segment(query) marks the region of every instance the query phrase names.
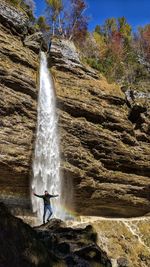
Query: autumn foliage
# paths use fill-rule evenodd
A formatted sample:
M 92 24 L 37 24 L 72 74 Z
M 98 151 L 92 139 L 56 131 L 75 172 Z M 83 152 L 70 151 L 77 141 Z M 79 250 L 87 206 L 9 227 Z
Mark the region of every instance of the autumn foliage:
M 84 0 L 68 0 L 67 2 L 67 6 L 65 5 L 63 0 L 45 0 L 47 5 L 47 20 L 50 25 L 52 25 L 51 30 L 52 28 L 52 33 L 51 31 L 52 36 L 62 36 L 78 43 L 82 42 L 85 38 L 87 31 L 88 27 L 87 18 L 84 14 L 85 8 L 86 10 L 86 5 Z
M 45 40 L 49 42 L 49 39 L 53 39 L 53 37 L 64 38 L 74 42 L 80 52 L 81 60 L 105 75 L 108 80 L 120 82 L 124 81 L 131 84 L 135 83 L 143 77 L 144 80 L 146 77 L 150 78 L 145 65 L 150 62 L 150 24 L 143 27 L 140 27 L 136 33 L 133 32 L 131 26 L 128 22 L 125 17 L 115 18 L 110 18 L 106 19 L 103 25 L 97 25 L 92 33 L 88 31 L 88 25 L 89 19 L 86 14 L 87 5 L 85 0 L 45 0 L 46 5 L 45 16 L 42 16 L 37 19 L 34 25 L 36 29 L 41 30 L 44 34 Z M 7 0 L 16 5 L 21 5 L 30 7 L 31 11 L 34 9 L 34 0 Z M 32 18 L 32 11 L 31 13 L 31 20 Z
M 150 61 L 150 24 L 144 27 L 144 28 L 140 30 L 140 34 L 141 42 L 144 52 L 148 61 Z
M 111 81 L 123 82 L 124 81 L 127 83 L 132 84 L 143 77 L 149 77 L 148 70 L 140 62 L 149 61 L 150 63 L 150 25 L 146 25 L 144 28 L 140 28 L 136 35 L 132 30 L 131 25 L 127 21 L 125 17 L 117 18 L 111 18 L 107 19 L 103 25 L 97 25 L 93 33 L 89 33 L 86 37 L 83 46 L 81 46 L 82 55 L 84 62 L 86 62 L 92 67 L 96 69 L 102 73 Z

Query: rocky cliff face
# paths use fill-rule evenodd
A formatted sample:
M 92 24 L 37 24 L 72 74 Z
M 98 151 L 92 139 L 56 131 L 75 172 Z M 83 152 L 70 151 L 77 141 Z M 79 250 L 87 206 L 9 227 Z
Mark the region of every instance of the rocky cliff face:
M 59 122 L 60 141 L 62 162 L 61 167 L 63 178 L 63 196 L 69 209 L 74 211 L 81 215 L 93 215 L 122 217 L 141 216 L 150 212 L 150 181 L 149 174 L 150 146 L 149 142 L 150 120 L 149 87 L 144 93 L 122 90 L 114 84 L 110 85 L 105 79 L 92 70 L 82 65 L 74 45 L 66 41 L 55 40 L 52 45 L 49 61 L 56 88 Z M 39 51 L 42 37 L 40 33 L 33 33 L 28 25 L 28 17 L 24 13 L 9 6 L 1 0 L 0 5 L 0 141 L 0 199 L 11 206 L 21 208 L 21 215 L 23 215 L 23 208 L 30 208 L 29 186 L 37 116 L 37 91 L 39 60 Z M 0 236 L 1 240 L 0 266 L 49 266 L 66 266 L 67 261 L 69 266 L 93 266 L 144 267 L 150 265 L 150 258 L 149 217 L 129 220 L 83 217 L 81 226 L 87 227 L 83 229 L 68 228 L 65 224 L 57 221 L 34 229 L 26 225 L 20 220 L 11 216 L 6 208 L 0 203 Z M 95 231 L 84 221 L 90 221 L 98 234 L 98 244 L 102 249 L 95 244 Z
M 28 26 L 29 21 L 27 16 L 22 11 L 18 11 L 12 6 L 10 6 L 1 0 L 0 5 L 0 89 L 1 93 L 0 98 L 0 199 L 4 201 L 12 206 L 29 207 L 30 203 L 29 198 L 29 185 L 34 139 L 34 135 L 37 117 L 37 75 L 39 63 L 38 62 L 38 58 L 40 42 L 40 34 L 34 38 L 35 34 L 32 35 Z M 36 52 L 34 48 L 36 42 Z
M 136 97 L 131 93 L 127 96 L 115 84 L 109 85 L 105 79 L 81 63 L 77 52 L 73 44 L 63 41 L 53 41 L 49 62 L 53 75 L 56 87 L 59 121 L 61 153 L 62 159 L 63 189 L 67 205 L 76 212 L 83 215 L 92 215 L 126 217 L 144 215 L 150 211 L 150 193 L 149 164 L 150 147 L 149 142 L 149 122 L 150 114 L 148 96 Z M 38 33 L 33 33 L 29 27 L 28 17 L 24 13 L 13 8 L 1 1 L 0 6 L 0 84 L 1 92 L 0 105 L 1 125 L 0 134 L 0 191 L 1 199 L 12 205 L 20 203 L 20 206 L 29 207 L 29 185 L 37 115 L 37 87 L 38 57 L 42 36 Z
M 150 140 L 149 136 L 150 124 L 150 114 L 149 103 L 147 96 L 137 97 L 132 96 L 126 97 L 125 93 L 120 90 L 120 88 L 113 84 L 108 84 L 106 80 L 81 64 L 79 57 L 74 46 L 66 41 L 54 41 L 52 47 L 49 61 L 55 81 L 56 88 L 58 107 L 60 134 L 61 133 L 60 139 L 62 159 L 62 166 L 64 185 L 64 193 L 68 195 L 67 202 L 78 213 L 84 215 L 112 216 L 121 217 L 125 217 L 140 216 L 150 212 L 150 180 L 149 176 L 150 172 Z

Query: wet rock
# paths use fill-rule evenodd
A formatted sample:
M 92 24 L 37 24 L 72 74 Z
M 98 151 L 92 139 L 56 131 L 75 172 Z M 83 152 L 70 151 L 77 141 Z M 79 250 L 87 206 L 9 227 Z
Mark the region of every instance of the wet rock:
M 102 250 L 96 245 L 96 239 L 97 235 L 91 225 L 87 225 L 86 227 L 82 228 L 71 227 L 67 227 L 64 222 L 53 218 L 50 222 L 45 225 L 38 227 L 33 228 L 37 231 L 40 240 L 44 243 L 46 247 L 50 249 L 52 254 L 54 254 L 60 261 L 63 260 L 66 264 L 66 266 L 94 266 L 97 264 L 102 264 L 99 266 L 103 266 L 112 267 L 111 262 L 106 253 Z
M 32 228 L 21 220 L 11 215 L 6 207 L 0 202 L 0 217 L 2 218 L 0 221 L 0 240 L 1 244 L 0 257 L 0 267 L 30 267 L 39 266 L 37 267 L 55 266 L 56 263 L 58 267 L 64 266 L 69 267 L 77 266 L 90 267 L 95 266 L 108 267 L 112 266 L 107 254 L 96 245 L 96 234 L 90 225 L 84 228 L 71 228 L 66 226 L 62 221 L 53 219 L 48 224 L 40 226 L 41 227 Z

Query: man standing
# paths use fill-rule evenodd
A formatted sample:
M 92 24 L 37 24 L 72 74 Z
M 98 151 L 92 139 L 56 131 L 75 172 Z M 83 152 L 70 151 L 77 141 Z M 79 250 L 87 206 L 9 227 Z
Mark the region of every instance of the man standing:
M 49 220 L 52 214 L 52 210 L 50 200 L 50 198 L 57 197 L 59 196 L 57 195 L 51 195 L 47 192 L 49 191 L 45 191 L 44 195 L 37 195 L 36 193 L 32 193 L 37 197 L 42 198 L 44 202 L 44 207 L 43 220 L 43 224 L 45 224 L 45 218 L 47 211 L 49 211 L 49 215 L 47 219 L 47 222 L 49 222 Z

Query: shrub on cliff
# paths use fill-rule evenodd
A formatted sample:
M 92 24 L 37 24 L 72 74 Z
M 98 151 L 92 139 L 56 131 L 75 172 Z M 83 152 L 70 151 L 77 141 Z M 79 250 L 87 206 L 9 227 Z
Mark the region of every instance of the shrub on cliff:
M 146 60 L 148 63 L 150 56 L 150 40 L 149 35 L 150 29 L 150 25 L 140 28 L 139 32 L 135 35 L 131 30 L 131 26 L 129 25 L 124 17 L 116 19 L 115 18 L 107 19 L 103 26 L 97 25 L 93 33 L 87 35 L 85 41 L 80 48 L 83 60 L 89 64 L 93 68 L 103 73 L 110 82 L 116 81 L 121 83 L 124 82 L 130 85 L 134 84 L 144 79 L 149 79 L 148 70 L 145 65 Z
M 85 11 L 87 6 L 85 2 L 85 0 L 68 0 L 67 2 L 63 0 L 45 0 L 47 7 L 47 21 L 48 23 L 51 27 L 51 32 L 52 36 L 59 36 L 67 38 L 70 40 L 72 40 L 76 43 L 80 43 L 84 41 L 86 36 L 88 27 L 87 18 L 83 11 Z
M 50 30 L 50 26 L 47 24 L 46 19 L 44 16 L 40 16 L 37 20 L 36 25 L 37 29 L 38 29 L 43 32 L 48 32 Z

